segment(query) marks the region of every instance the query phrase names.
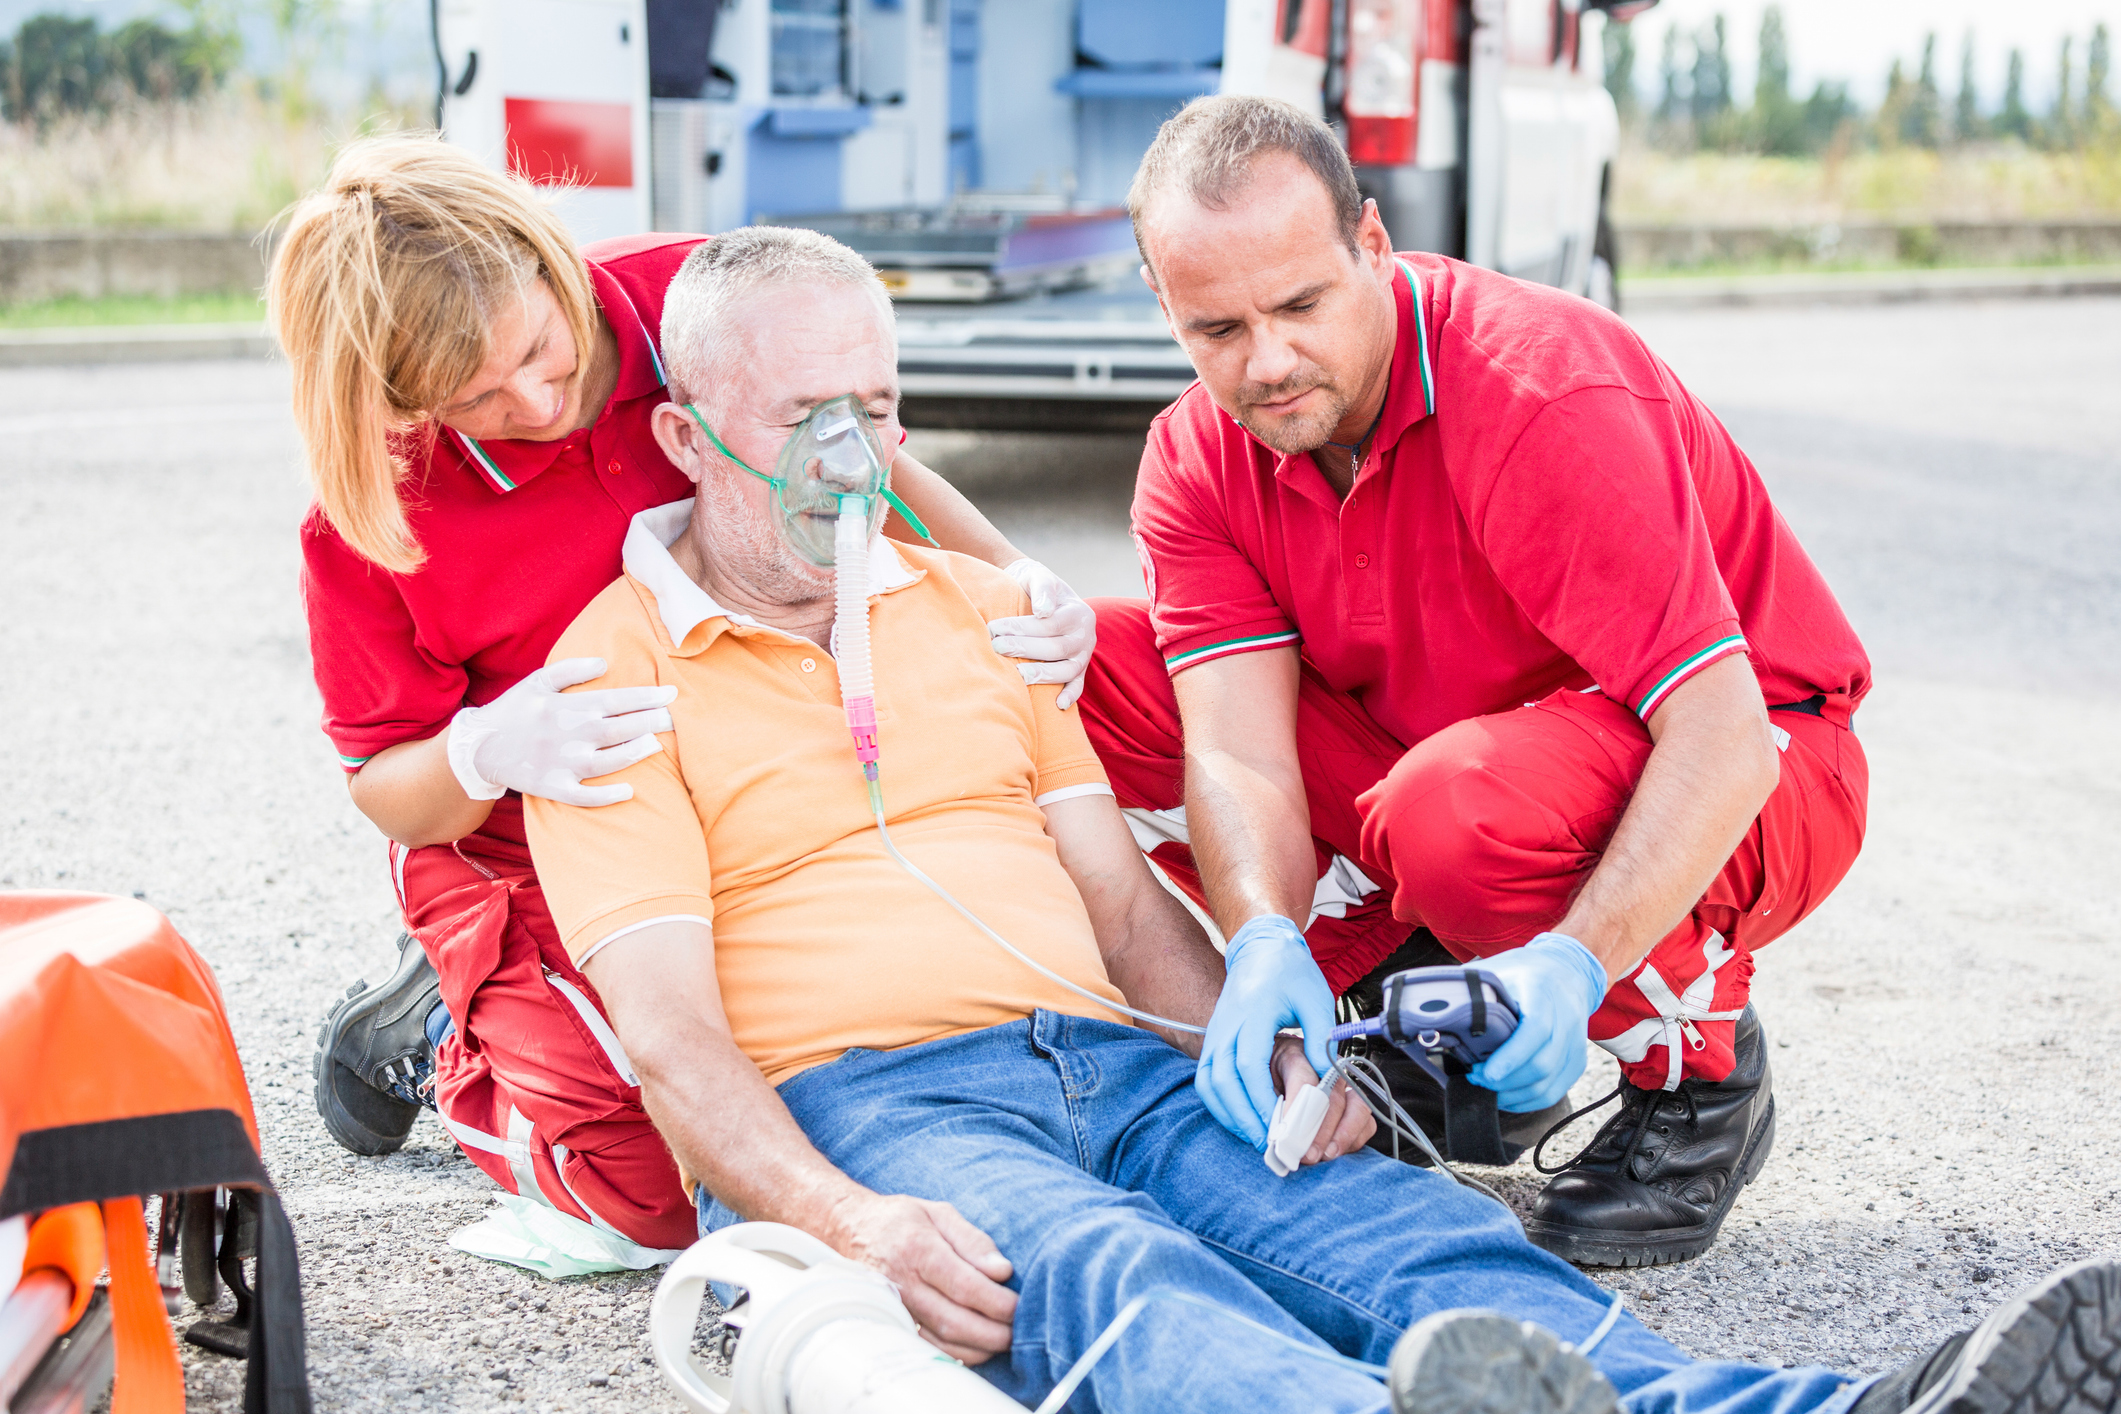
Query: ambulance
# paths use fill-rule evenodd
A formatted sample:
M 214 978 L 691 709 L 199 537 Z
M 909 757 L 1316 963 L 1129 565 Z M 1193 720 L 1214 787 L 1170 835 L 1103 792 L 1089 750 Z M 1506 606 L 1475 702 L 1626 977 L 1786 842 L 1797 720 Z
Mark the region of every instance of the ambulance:
M 447 137 L 538 181 L 563 186 L 562 211 L 583 240 L 650 230 L 719 232 L 755 222 L 822 229 L 867 254 L 897 298 L 908 425 L 998 429 L 1139 429 L 1193 379 L 1144 285 L 1122 203 L 1134 170 L 1161 122 L 1193 97 L 1216 93 L 1271 94 L 1321 116 L 1341 137 L 1397 248 L 1437 251 L 1618 307 L 1609 203 L 1619 119 L 1602 79 L 1603 28 L 1648 9 L 1655 0 L 438 0 L 435 29 L 439 119 Z

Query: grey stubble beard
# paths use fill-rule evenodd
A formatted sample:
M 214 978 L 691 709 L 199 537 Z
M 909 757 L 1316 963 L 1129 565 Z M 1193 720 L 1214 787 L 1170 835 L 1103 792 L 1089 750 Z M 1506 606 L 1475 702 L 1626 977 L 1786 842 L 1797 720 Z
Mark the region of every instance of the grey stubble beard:
M 729 476 L 725 474 L 705 477 L 699 491 L 706 504 L 706 514 L 700 525 L 702 548 L 724 574 L 741 582 L 761 599 L 788 608 L 799 608 L 831 600 L 834 590 L 833 574 L 803 560 L 769 522 L 753 514 Z
M 1293 379 L 1269 386 L 1254 386 L 1240 390 L 1239 405 L 1243 411 L 1238 420 L 1258 440 L 1278 453 L 1288 456 L 1311 452 L 1327 444 L 1346 414 L 1351 401 L 1332 379 L 1322 379 L 1292 387 Z M 1281 421 L 1273 426 L 1263 425 L 1253 412 L 1258 403 L 1278 395 L 1284 396 L 1314 387 L 1324 389 L 1327 399 L 1327 408 L 1316 415 Z

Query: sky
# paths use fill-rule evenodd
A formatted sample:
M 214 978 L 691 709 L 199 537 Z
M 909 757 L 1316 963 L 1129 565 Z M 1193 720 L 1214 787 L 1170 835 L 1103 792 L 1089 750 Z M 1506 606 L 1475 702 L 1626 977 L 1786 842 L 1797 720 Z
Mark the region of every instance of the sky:
M 2101 20 L 2121 45 L 2121 0 L 1779 0 L 1792 63 L 1794 92 L 1807 95 L 1819 80 L 1848 81 L 1856 100 L 1869 107 L 1881 98 L 1891 61 L 1898 56 L 1911 79 L 1918 69 L 1924 33 L 1938 33 L 1938 82 L 1948 97 L 1957 93 L 1961 48 L 1969 28 L 1975 35 L 1976 77 L 1984 108 L 1993 109 L 2001 102 L 2008 52 L 2014 46 L 2025 50 L 2027 103 L 2037 112 L 2051 103 L 2055 91 L 2060 43 L 2065 33 L 2076 36 L 2073 59 L 2080 94 L 2087 37 Z M 1661 0 L 1657 7 L 1633 22 L 1637 46 L 1636 81 L 1646 98 L 1653 100 L 1664 31 L 1676 25 L 1689 36 L 1721 13 L 1727 17 L 1728 50 L 1733 61 L 1733 91 L 1742 103 L 1751 101 L 1760 17 L 1769 0 Z M 2121 76 L 2115 77 L 2108 92 L 2121 100 Z

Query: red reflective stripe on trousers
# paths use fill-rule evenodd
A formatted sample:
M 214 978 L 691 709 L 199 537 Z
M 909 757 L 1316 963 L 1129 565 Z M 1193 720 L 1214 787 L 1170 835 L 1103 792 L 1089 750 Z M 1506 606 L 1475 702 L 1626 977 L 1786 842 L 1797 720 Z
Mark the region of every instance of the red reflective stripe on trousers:
M 639 1090 L 623 1081 L 580 1016 L 544 974 L 557 973 L 595 1002 L 596 990 L 568 959 L 549 915 L 522 836 L 519 800 L 506 798 L 481 832 L 457 843 L 406 851 L 402 871 L 406 922 L 438 969 L 443 999 L 457 1025 L 437 1053 L 437 1103 L 450 1120 L 503 1140 L 509 1139 L 511 1107 L 532 1122 L 531 1159 L 543 1198 L 565 1213 L 588 1220 L 568 1189 L 613 1227 L 646 1247 L 684 1248 L 697 1238 L 696 1218 L 670 1153 L 640 1104 Z M 510 1192 L 518 1186 L 505 1156 L 465 1147 L 467 1156 Z M 554 1144 L 568 1151 L 563 1185 L 550 1152 Z
M 1298 750 L 1322 862 L 1336 852 L 1355 860 L 1389 899 L 1346 920 L 1319 919 L 1308 932 L 1314 954 L 1337 992 L 1361 976 L 1417 925 L 1427 926 L 1457 957 L 1472 958 L 1516 946 L 1557 923 L 1611 836 L 1652 748 L 1646 728 L 1627 708 L 1596 693 L 1558 693 L 1530 706 L 1458 722 L 1406 751 L 1307 669 L 1299 690 Z M 1839 884 L 1860 851 L 1866 816 L 1868 766 L 1854 733 L 1819 718 L 1781 711 L 1772 719 L 1790 735 L 1776 791 L 1700 902 L 1645 958 L 1675 995 L 1704 974 L 1722 937 L 1735 954 L 1717 971 L 1707 1011 L 1734 1011 L 1746 1004 L 1755 951 L 1801 921 Z M 1182 763 L 1174 698 L 1141 601 L 1099 600 L 1099 647 L 1082 702 L 1085 723 L 1123 805 L 1168 808 L 1182 802 Z M 1589 1027 L 1593 1039 L 1611 1039 L 1658 1013 L 1636 984 L 1640 969 L 1614 986 Z M 1715 1080 L 1730 1071 L 1734 1022 L 1694 1022 L 1702 1044 L 1682 1056 L 1682 1074 Z M 1622 1070 L 1638 1085 L 1662 1087 L 1669 1061 L 1661 1044 Z M 1182 846 L 1159 848 L 1157 862 L 1199 889 Z

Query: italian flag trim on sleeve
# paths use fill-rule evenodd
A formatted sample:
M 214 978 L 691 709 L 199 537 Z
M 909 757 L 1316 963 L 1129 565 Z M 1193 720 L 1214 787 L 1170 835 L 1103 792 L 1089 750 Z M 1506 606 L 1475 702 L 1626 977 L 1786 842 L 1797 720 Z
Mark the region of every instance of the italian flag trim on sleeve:
M 1716 641 L 1684 660 L 1660 680 L 1643 698 L 1635 709 L 1638 716 L 1646 720 L 1665 696 L 1688 677 L 1715 659 L 1747 648 L 1742 635 L 1732 634 Z
M 1166 659 L 1167 671 L 1174 673 L 1185 668 L 1218 656 L 1300 641 L 1300 634 L 1293 630 L 1245 637 L 1208 645 L 1179 654 Z

